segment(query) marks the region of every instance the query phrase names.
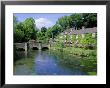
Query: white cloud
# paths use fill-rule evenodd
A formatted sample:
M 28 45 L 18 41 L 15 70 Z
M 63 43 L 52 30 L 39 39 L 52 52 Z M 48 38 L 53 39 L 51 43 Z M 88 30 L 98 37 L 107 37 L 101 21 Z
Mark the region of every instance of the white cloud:
M 40 18 L 35 20 L 36 26 L 37 28 L 41 29 L 43 27 L 48 27 L 46 28 L 53 26 L 55 24 L 51 23 L 53 22 L 46 18 Z

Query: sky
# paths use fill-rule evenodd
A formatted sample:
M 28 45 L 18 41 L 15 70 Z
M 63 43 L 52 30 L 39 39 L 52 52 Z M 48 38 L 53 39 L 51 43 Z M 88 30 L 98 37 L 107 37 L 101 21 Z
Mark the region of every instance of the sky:
M 16 16 L 18 21 L 21 22 L 25 20 L 27 18 L 28 18 L 32 17 L 35 21 L 36 27 L 40 29 L 40 28 L 44 27 L 44 26 L 48 28 L 49 27 L 53 26 L 56 22 L 58 19 L 59 18 L 63 16 L 67 16 L 72 14 L 70 13 L 14 13 L 14 16 Z

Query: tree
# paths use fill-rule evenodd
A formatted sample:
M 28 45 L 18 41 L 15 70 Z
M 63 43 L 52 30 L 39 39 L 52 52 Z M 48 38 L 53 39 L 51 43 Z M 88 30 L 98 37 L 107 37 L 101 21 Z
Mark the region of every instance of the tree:
M 16 30 L 16 26 L 18 22 L 17 17 L 13 16 L 13 30 L 15 31 Z
M 56 22 L 61 28 L 62 26 L 62 31 L 64 31 L 66 29 L 71 27 L 72 19 L 71 20 L 70 16 L 64 16 L 60 18 L 59 18 L 57 22 Z
M 74 14 L 70 15 L 70 16 L 72 20 L 71 27 L 77 27 L 77 29 L 80 29 L 82 27 L 83 19 L 81 18 L 83 18 L 81 13 L 78 13 Z
M 84 26 L 89 28 L 92 27 L 96 27 L 97 25 L 97 14 L 95 13 L 83 13 L 83 17 L 84 19 L 83 24 Z
M 42 33 L 44 33 L 48 30 L 47 29 L 46 27 L 42 27 L 41 30 Z
M 24 37 L 25 35 L 23 30 L 23 26 L 22 22 L 20 22 L 16 24 L 14 28 L 15 28 L 14 31 L 14 42 L 23 42 L 24 41 Z
M 56 24 L 51 27 L 47 29 L 46 27 L 42 27 L 40 32 L 39 30 L 35 25 L 35 20 L 32 18 L 28 18 L 24 21 L 22 22 L 18 22 L 17 18 L 14 15 L 13 19 L 14 25 L 13 27 L 14 31 L 14 36 L 16 36 L 16 38 L 14 40 L 17 42 L 21 42 L 21 40 L 16 39 L 18 35 L 19 38 L 19 33 L 21 33 L 21 35 L 23 38 L 22 37 L 22 42 L 27 42 L 31 39 L 38 40 L 43 40 L 41 41 L 47 40 L 51 38 L 53 38 L 53 39 L 61 33 L 66 31 L 64 30 L 67 30 L 71 28 L 76 27 L 78 30 L 82 28 L 82 26 L 89 27 L 93 27 L 97 26 L 97 14 L 95 13 L 74 13 L 76 14 L 72 14 L 69 16 L 64 16 L 60 18 L 57 20 Z M 74 40 L 73 38 L 72 40 Z M 68 38 L 67 39 L 68 41 Z
M 18 29 L 22 31 L 24 31 L 24 27 L 23 22 L 20 22 L 16 24 L 16 29 Z
M 30 40 L 31 39 L 36 39 L 36 36 L 37 30 L 34 29 L 36 29 L 35 24 L 35 20 L 32 18 L 27 18 L 23 23 L 23 30 L 25 34 L 24 38 L 24 42 L 25 40 L 26 42 Z
M 22 42 L 25 34 L 24 33 L 24 32 L 19 29 L 16 29 L 14 33 L 14 42 Z
M 52 27 L 48 28 L 46 32 L 46 36 L 49 38 L 52 38 L 52 28 L 50 28 Z
M 15 24 L 14 25 L 14 42 L 27 42 L 31 39 L 34 39 L 34 41 L 37 37 L 37 33 L 38 31 L 35 25 L 35 20 L 32 18 L 28 18 L 23 22 L 17 22 L 16 19 L 18 18 L 14 17 L 13 22 L 17 23 Z

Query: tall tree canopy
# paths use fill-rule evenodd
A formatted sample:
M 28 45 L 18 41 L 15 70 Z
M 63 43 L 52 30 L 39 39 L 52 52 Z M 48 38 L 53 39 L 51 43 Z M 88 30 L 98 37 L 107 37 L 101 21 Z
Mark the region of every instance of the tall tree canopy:
M 78 29 L 76 30 L 80 30 L 82 27 L 83 26 L 88 27 L 86 28 L 96 27 L 97 25 L 97 14 L 95 13 L 76 13 L 72 14 L 68 16 L 63 16 L 57 20 L 55 24 L 51 27 L 49 28 L 43 27 L 40 29 L 38 29 L 35 25 L 35 20 L 32 18 L 28 18 L 26 19 L 22 22 L 18 22 L 17 18 L 14 16 L 13 20 L 14 26 L 13 25 L 14 33 L 14 42 L 26 42 L 30 40 L 31 39 L 43 41 L 44 40 L 48 40 L 50 38 L 54 38 L 62 32 L 64 32 L 64 31 L 74 27 Z
M 92 28 L 90 27 L 96 27 L 97 25 L 97 14 L 95 13 L 86 13 L 84 14 L 83 15 L 84 20 L 83 23 L 84 26 L 90 28 L 88 27 Z
M 14 42 L 26 42 L 30 40 L 31 39 L 36 39 L 37 30 L 36 29 L 35 24 L 35 20 L 32 18 L 27 18 L 24 22 L 20 22 L 16 24 L 16 26 L 14 30 L 15 30 L 14 34 L 15 38 L 14 36 Z M 17 38 L 18 36 L 19 40 Z

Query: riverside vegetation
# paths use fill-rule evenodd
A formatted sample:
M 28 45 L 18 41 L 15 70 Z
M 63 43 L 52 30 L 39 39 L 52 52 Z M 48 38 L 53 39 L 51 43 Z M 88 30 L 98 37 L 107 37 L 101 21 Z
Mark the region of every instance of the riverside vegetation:
M 85 36 L 83 39 L 79 34 L 79 36 L 77 39 L 75 35 L 62 35 L 62 33 L 66 30 L 75 26 L 76 26 L 75 22 L 77 21 L 77 30 L 80 30 L 82 26 L 89 27 L 96 27 L 97 25 L 97 14 L 93 13 L 85 13 L 83 14 L 73 14 L 69 16 L 65 16 L 61 18 L 59 18 L 55 25 L 47 29 L 46 27 L 42 27 L 40 32 L 36 26 L 35 28 L 35 22 L 33 18 L 28 18 L 23 22 L 18 22 L 16 17 L 14 15 L 14 42 L 27 42 L 32 39 L 38 41 L 42 43 L 45 42 L 49 42 L 50 39 L 53 39 L 51 40 L 56 42 L 55 43 L 51 45 L 51 46 L 48 51 L 49 51 L 49 55 L 54 55 L 60 64 L 61 65 L 65 67 L 65 66 L 72 70 L 76 69 L 77 70 L 79 69 L 80 71 L 85 72 L 89 75 L 96 75 L 97 73 L 97 37 L 93 38 L 92 35 L 93 34 L 85 34 Z M 29 69 L 33 69 L 33 64 L 35 63 L 34 59 L 30 59 L 33 57 L 28 58 L 28 60 L 22 59 L 19 60 L 19 55 L 17 60 L 16 53 L 16 48 L 13 49 L 15 49 L 14 52 L 15 53 L 14 58 L 15 62 L 14 63 L 16 68 L 17 66 L 18 65 L 27 64 L 27 65 L 32 68 Z M 71 45 L 70 43 L 70 39 L 72 43 Z M 66 39 L 66 43 L 65 41 Z M 33 52 L 32 50 L 31 52 Z M 35 52 L 34 53 L 35 55 Z

